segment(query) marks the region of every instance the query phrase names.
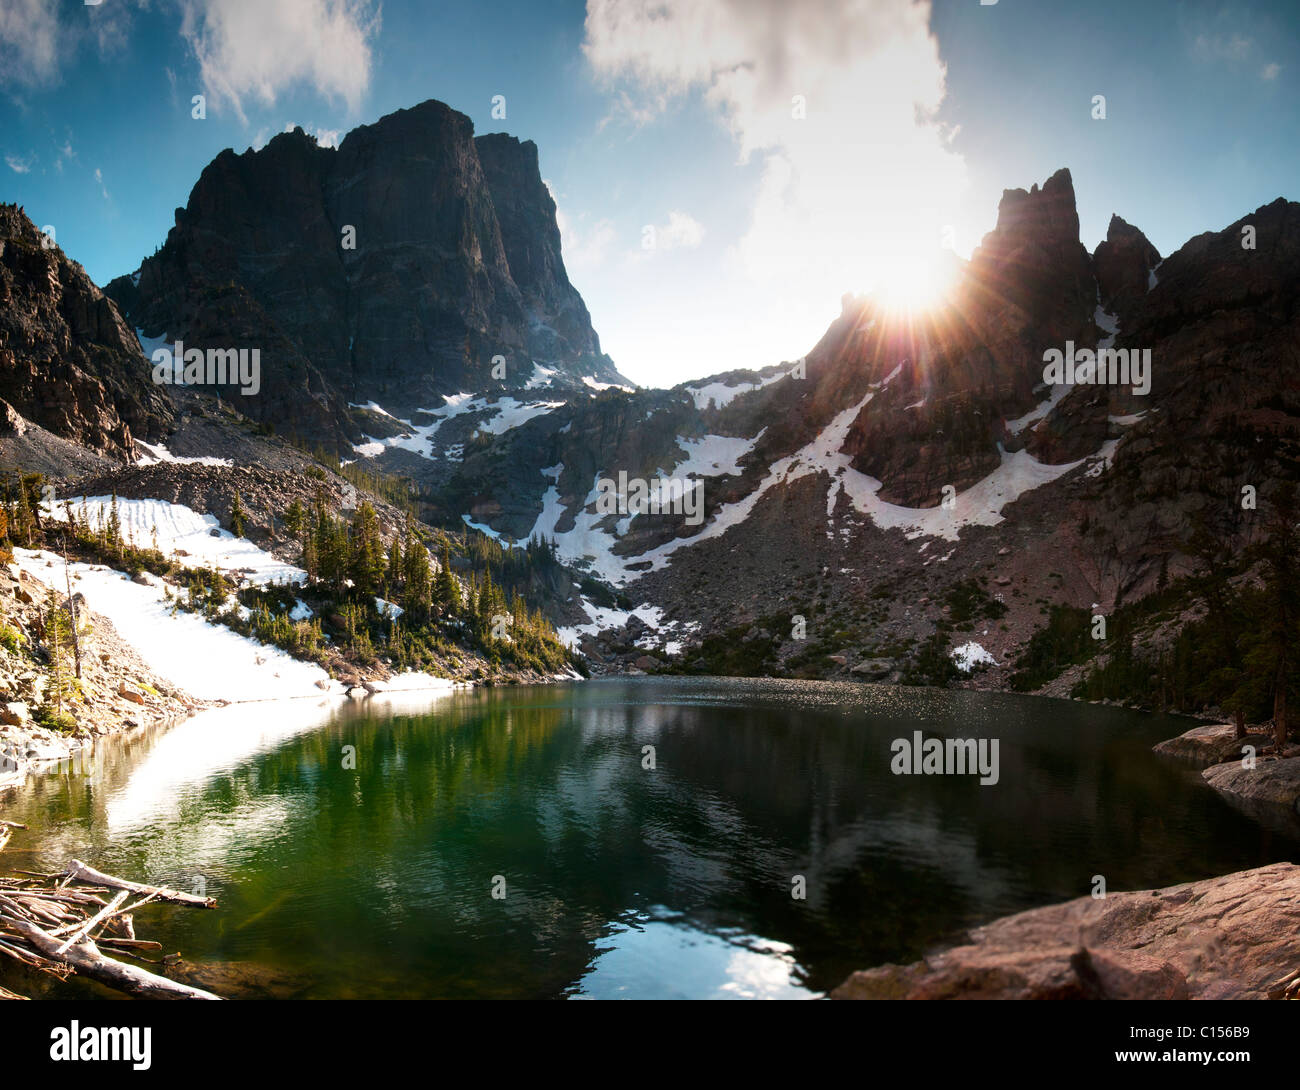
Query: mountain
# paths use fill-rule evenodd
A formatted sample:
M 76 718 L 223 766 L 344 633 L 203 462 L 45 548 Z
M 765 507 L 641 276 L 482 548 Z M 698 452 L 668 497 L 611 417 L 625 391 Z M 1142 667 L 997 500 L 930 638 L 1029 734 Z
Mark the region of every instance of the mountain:
M 134 438 L 157 439 L 174 423 L 171 400 L 151 382 L 136 339 L 111 300 L 96 287 L 79 264 L 71 261 L 37 229 L 20 207 L 0 204 L 0 396 L 11 406 L 4 434 L 23 434 L 27 420 L 56 436 L 113 458 L 134 458 Z
M 1093 254 L 1082 245 L 1071 173 L 1002 194 L 996 224 L 957 273 L 946 301 L 925 313 L 895 312 L 873 297 L 844 296 L 840 314 L 803 359 L 705 377 L 668 390 L 629 388 L 600 352 L 586 307 L 566 277 L 555 213 L 531 144 L 498 134 L 474 138 L 466 118 L 429 102 L 354 131 L 336 151 L 293 131 L 242 157 L 225 152 L 206 169 L 162 250 L 110 289 L 146 336 L 262 348 L 267 362 L 261 394 L 213 401 L 204 388 L 173 389 L 172 456 L 273 463 L 291 474 L 289 448 L 266 437 L 267 427 L 338 450 L 352 479 L 408 492 L 426 523 L 515 545 L 546 537 L 566 564 L 529 589 L 599 672 L 636 668 L 974 684 L 1154 700 L 1189 707 L 1190 634 L 1228 599 L 1262 583 L 1259 547 L 1300 470 L 1300 205 L 1280 199 L 1165 256 L 1118 214 Z M 610 487 L 703 482 L 663 510 L 607 509 Z M 175 465 L 168 488 L 225 517 L 234 486 L 184 487 L 188 467 Z M 1053 354 L 1130 368 L 1097 383 L 1048 368 Z M 264 501 L 268 545 L 276 545 L 274 496 Z M 499 350 L 510 362 L 504 382 L 485 363 Z M 339 231 L 357 227 L 357 251 L 339 249 Z M 1112 622 L 1110 639 L 1088 637 L 1098 615 Z M 136 474 L 121 485 L 141 495 L 153 477 Z
M 926 316 L 891 314 L 872 299 L 845 298 L 841 315 L 801 363 L 705 379 L 667 391 L 616 391 L 568 402 L 514 428 L 455 437 L 455 450 L 440 446 L 441 431 L 416 444 L 429 462 L 451 458 L 440 512 L 510 538 L 554 536 L 562 556 L 613 583 L 622 599 L 621 614 L 594 598 L 584 602 L 588 651 L 615 667 L 651 649 L 699 669 L 837 676 L 929 677 L 963 643 L 990 666 L 982 684 L 1008 684 L 1056 606 L 1083 615 L 1127 616 L 1201 565 L 1199 539 L 1208 533 L 1244 579 L 1264 521 L 1241 504 L 1244 485 L 1258 490 L 1261 511 L 1298 472 L 1300 205 L 1278 199 L 1226 228 L 1196 237 L 1164 261 L 1140 232 L 1117 217 L 1094 255 L 1081 246 L 1072 177 L 1061 170 L 1040 187 L 1004 193 L 996 226 L 974 252 L 947 304 Z M 600 513 L 599 480 L 702 476 L 702 515 Z M 1045 351 L 1150 350 L 1149 390 L 1134 373 L 1125 383 L 1045 384 Z M 1128 633 L 1157 658 L 1204 606 L 1189 590 L 1147 632 Z M 1070 653 L 1105 664 L 1108 645 L 1085 643 Z M 1257 248 L 1241 245 L 1246 226 L 1256 229 Z
M 205 168 L 160 251 L 143 261 L 136 275 L 115 279 L 106 290 L 147 338 L 181 339 L 188 348 L 260 348 L 264 379 L 257 395 L 239 397 L 240 408 L 253 419 L 291 428 L 301 437 L 343 450 L 362 436 L 348 406 L 376 401 L 406 413 L 440 402 L 443 395 L 525 387 L 538 366 L 578 387 L 584 380 L 625 384 L 601 349 L 585 306 L 565 273 L 554 204 L 540 176 L 536 145 L 499 134 L 475 138 L 469 118 L 432 99 L 351 131 L 337 148 L 320 146 L 300 129 L 278 135 L 259 151 L 223 152 Z M 505 374 L 494 373 L 494 357 L 505 362 Z

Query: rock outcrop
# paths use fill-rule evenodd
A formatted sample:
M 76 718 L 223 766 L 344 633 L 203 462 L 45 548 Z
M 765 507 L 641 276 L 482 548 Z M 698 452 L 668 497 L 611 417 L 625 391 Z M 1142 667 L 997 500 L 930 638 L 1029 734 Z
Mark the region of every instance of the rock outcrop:
M 114 304 L 92 282 L 83 269 L 48 240 L 17 205 L 0 205 L 0 394 L 19 417 L 34 422 L 52 434 L 124 462 L 136 458 L 134 439 L 158 439 L 170 425 L 174 416 L 168 397 L 154 384 L 137 340 Z M 13 414 L 6 412 L 8 434 L 18 431 Z
M 854 973 L 831 996 L 840 999 L 1048 999 L 1071 998 L 1114 999 L 1245 999 L 1280 998 L 1300 964 L 1300 865 L 1278 864 L 1158 890 L 1109 894 L 1103 900 L 1087 897 L 1006 917 L 974 931 L 970 942 L 906 966 L 889 965 Z
M 1252 803 L 1270 803 L 1300 814 L 1300 755 L 1282 758 L 1257 759 L 1254 767 L 1245 767 L 1240 760 L 1228 761 L 1203 770 L 1202 776 L 1211 787 L 1223 794 Z
M 1272 741 L 1270 736 L 1251 732 L 1239 741 L 1236 737 L 1235 727 L 1231 722 L 1198 726 L 1178 736 L 1161 742 L 1152 747 L 1154 753 L 1194 763 L 1205 769 L 1226 761 L 1239 760 L 1243 746 L 1252 745 L 1257 752 Z

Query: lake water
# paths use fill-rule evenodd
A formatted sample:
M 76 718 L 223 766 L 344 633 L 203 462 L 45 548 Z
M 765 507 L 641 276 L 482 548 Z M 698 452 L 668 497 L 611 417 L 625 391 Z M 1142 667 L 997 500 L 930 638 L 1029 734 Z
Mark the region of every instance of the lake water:
M 1151 755 L 1150 745 L 1189 728 L 1188 720 L 1020 696 L 816 682 L 648 678 L 371 700 L 339 706 L 304 701 L 228 707 L 174 727 L 104 743 L 90 767 L 42 774 L 0 800 L 0 816 L 29 824 L 4 853 L 4 869 L 57 870 L 73 857 L 123 877 L 192 889 L 200 882 L 221 904 L 215 912 L 160 906 L 139 912 L 136 932 L 209 967 L 213 989 L 229 994 L 295 997 L 815 997 L 857 968 L 910 959 L 998 915 L 1086 894 L 1099 874 L 1112 890 L 1161 886 L 1300 857 L 1300 841 L 1237 812 L 1201 783 L 1197 771 Z M 891 743 L 919 729 L 929 737 L 997 738 L 1000 782 L 982 787 L 974 776 L 892 774 Z M 96 984 L 74 980 L 53 990 L 60 995 L 107 995 Z M 4 976 L 12 988 L 39 995 L 31 977 Z M 807 896 L 791 896 L 796 875 Z

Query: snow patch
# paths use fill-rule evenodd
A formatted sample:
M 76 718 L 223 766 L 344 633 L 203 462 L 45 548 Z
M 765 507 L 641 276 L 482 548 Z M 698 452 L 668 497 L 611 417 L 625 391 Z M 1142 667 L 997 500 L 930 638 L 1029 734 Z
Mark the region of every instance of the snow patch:
M 998 665 L 992 655 L 977 642 L 971 641 L 952 650 L 950 656 L 957 668 L 964 673 L 971 673 L 977 665 Z

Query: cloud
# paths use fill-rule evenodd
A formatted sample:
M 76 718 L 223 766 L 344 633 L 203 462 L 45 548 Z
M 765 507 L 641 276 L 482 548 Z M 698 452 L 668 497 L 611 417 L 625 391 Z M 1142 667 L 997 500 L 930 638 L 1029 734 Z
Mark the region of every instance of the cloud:
M 327 98 L 340 98 L 354 111 L 369 85 L 373 60 L 370 42 L 378 30 L 380 15 L 369 0 L 185 0 L 181 32 L 198 61 L 203 88 L 215 105 L 228 105 L 241 120 L 246 120 L 244 105 L 251 99 L 265 106 L 274 105 L 278 95 L 288 88 L 305 84 Z
M 21 174 L 29 173 L 34 162 L 35 156 L 29 156 L 25 158 L 14 155 L 6 155 L 5 161 L 9 168 L 16 173 Z
M 885 281 L 898 258 L 938 247 L 943 224 L 960 226 L 967 179 L 965 161 L 951 149 L 951 133 L 936 117 L 946 93 L 946 73 L 929 26 L 930 4 L 864 0 L 588 0 L 583 50 L 595 76 L 614 101 L 614 117 L 637 118 L 673 103 L 702 102 L 731 133 L 738 163 L 759 164 L 758 188 L 741 235 L 728 249 L 727 269 L 712 273 L 719 292 L 697 305 L 714 308 L 713 319 L 745 326 L 746 345 L 736 338 L 720 349 L 736 367 L 742 350 L 758 354 L 748 365 L 767 363 L 762 354 L 804 351 L 820 334 L 844 292 L 866 290 Z M 719 187 L 741 187 L 739 178 L 718 178 Z
M 101 168 L 96 167 L 94 171 L 94 177 L 96 182 L 99 186 L 103 197 L 106 201 L 110 200 L 110 196 L 105 184 Z
M 557 200 L 556 220 L 561 236 L 562 255 L 566 269 L 570 273 L 594 270 L 604 264 L 610 251 L 616 240 L 616 231 L 612 221 L 603 218 L 588 226 L 584 222 L 586 217 L 580 215 L 576 223 L 560 208 Z M 555 191 L 549 182 L 544 182 L 553 199 L 556 199 Z
M 1262 79 L 1266 81 L 1274 81 L 1280 73 L 1281 67 L 1279 64 L 1270 62 L 1263 67 L 1260 74 Z
M 34 87 L 49 83 L 57 77 L 60 57 L 58 40 L 60 36 L 59 5 L 48 0 L 5 0 L 0 5 L 0 84 Z
M 1250 53 L 1254 44 L 1253 39 L 1238 32 L 1231 33 L 1201 33 L 1196 36 L 1192 44 L 1192 53 L 1195 58 L 1205 61 L 1243 61 Z

